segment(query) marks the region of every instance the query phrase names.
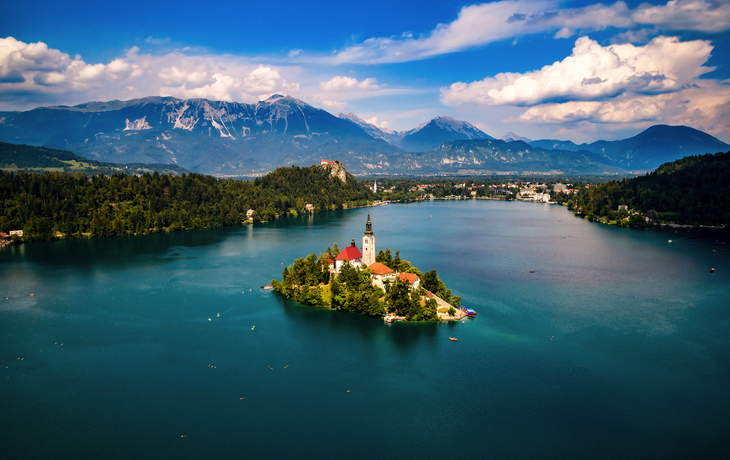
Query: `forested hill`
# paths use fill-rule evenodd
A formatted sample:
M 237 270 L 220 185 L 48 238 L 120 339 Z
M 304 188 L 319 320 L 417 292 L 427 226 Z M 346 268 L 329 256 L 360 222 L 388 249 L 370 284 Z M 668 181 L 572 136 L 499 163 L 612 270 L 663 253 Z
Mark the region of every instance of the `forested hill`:
M 307 204 L 313 204 L 313 212 L 367 204 L 374 196 L 367 187 L 347 174 L 345 183 L 338 176 L 330 176 L 331 169 L 312 166 L 307 168 L 294 167 L 282 168 L 252 182 L 216 178 L 197 174 L 184 174 L 178 177 L 157 174 L 96 176 L 90 178 L 85 174 L 6 172 L 0 170 L 0 196 L 3 201 L 0 210 L 0 231 L 24 230 L 24 241 L 50 240 L 61 234 L 65 237 L 94 237 L 115 236 L 221 227 L 240 224 L 247 219 L 247 210 L 253 210 L 252 221 L 265 221 L 280 215 L 305 213 Z
M 83 172 L 87 174 L 100 174 L 111 175 L 115 173 L 138 174 L 157 171 L 161 174 L 169 174 L 178 175 L 191 172 L 174 164 L 150 164 L 134 163 L 125 165 L 91 160 L 78 156 L 69 151 L 19 144 L 11 144 L 0 142 L 0 169 L 8 171 L 45 172 Z
M 663 164 L 655 171 L 644 176 L 618 181 L 612 181 L 599 186 L 582 189 L 576 196 L 567 199 L 569 206 L 587 217 L 603 217 L 612 220 L 631 217 L 631 223 L 645 223 L 644 217 L 649 217 L 649 223 L 670 222 L 685 224 L 718 225 L 730 223 L 730 152 L 692 156 Z M 618 205 L 626 205 L 628 209 L 619 212 Z

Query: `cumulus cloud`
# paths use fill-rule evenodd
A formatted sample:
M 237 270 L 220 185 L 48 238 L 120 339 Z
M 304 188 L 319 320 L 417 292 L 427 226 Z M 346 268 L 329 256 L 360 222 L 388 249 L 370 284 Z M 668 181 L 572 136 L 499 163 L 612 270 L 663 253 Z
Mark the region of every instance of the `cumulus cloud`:
M 603 46 L 587 37 L 581 37 L 576 41 L 572 54 L 562 61 L 546 66 L 539 70 L 525 73 L 501 73 L 470 84 L 459 82 L 441 90 L 443 104 L 454 106 L 469 102 L 487 105 L 533 105 L 553 101 L 576 100 L 590 101 L 612 97 L 628 91 L 636 93 L 660 93 L 677 91 L 697 77 L 714 69 L 702 65 L 709 59 L 713 47 L 708 41 L 698 40 L 681 43 L 677 38 L 660 36 L 654 39 L 645 46 L 635 46 L 630 44 Z M 579 106 L 588 107 L 588 103 Z
M 24 96 L 16 98 L 4 98 L 4 109 L 25 109 L 22 100 L 82 100 L 129 99 L 154 95 L 164 95 L 185 98 L 194 97 L 228 101 L 255 102 L 276 93 L 297 94 L 300 90 L 298 83 L 290 83 L 281 73 L 282 69 L 250 62 L 238 56 L 220 55 L 192 55 L 176 52 L 160 55 L 139 54 L 139 48 L 133 47 L 123 56 L 106 63 L 87 64 L 80 56 L 72 57 L 41 42 L 27 44 L 12 37 L 0 39 L 0 94 Z
M 730 86 L 711 80 L 699 80 L 675 93 L 651 95 L 626 94 L 614 99 L 605 101 L 572 101 L 556 104 L 545 104 L 529 108 L 521 115 L 506 122 L 520 122 L 567 125 L 576 124 L 583 126 L 590 124 L 638 124 L 645 121 L 649 124 L 662 123 L 674 125 L 689 125 L 725 139 L 730 138 Z
M 379 121 L 379 117 L 375 116 L 374 117 L 364 120 L 368 123 L 380 128 L 387 129 L 389 125 L 389 122 L 385 120 Z
M 375 83 L 378 81 L 374 78 L 367 78 L 359 82 L 356 78 L 350 77 L 337 76 L 326 82 L 320 82 L 319 87 L 322 91 L 329 92 L 339 92 L 355 90 L 376 90 L 381 87 Z
M 506 0 L 483 4 L 467 6 L 461 9 L 456 19 L 452 23 L 438 25 L 428 34 L 418 37 L 408 34 L 389 37 L 374 37 L 320 59 L 331 64 L 354 63 L 388 63 L 413 61 L 459 51 L 499 41 L 532 34 L 555 31 L 554 38 L 568 38 L 579 32 L 585 33 L 610 27 L 635 30 L 633 35 L 626 35 L 625 38 L 645 37 L 647 33 L 638 33 L 639 29 L 648 28 L 655 34 L 660 33 L 689 31 L 704 33 L 716 33 L 730 30 L 730 5 L 727 1 L 715 2 L 703 0 L 673 0 L 664 5 L 655 6 L 643 4 L 632 10 L 622 1 L 609 5 L 598 4 L 577 8 L 560 8 L 559 2 L 554 0 Z

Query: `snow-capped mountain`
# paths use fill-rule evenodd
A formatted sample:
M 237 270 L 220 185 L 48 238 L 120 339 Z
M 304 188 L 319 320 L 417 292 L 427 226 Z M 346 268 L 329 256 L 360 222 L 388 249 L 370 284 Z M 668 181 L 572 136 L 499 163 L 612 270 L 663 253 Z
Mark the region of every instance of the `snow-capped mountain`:
M 90 159 L 119 163 L 172 163 L 197 172 L 239 175 L 271 170 L 283 165 L 319 163 L 321 158 L 344 158 L 350 155 L 392 154 L 397 148 L 380 139 L 375 139 L 352 122 L 338 118 L 323 110 L 291 97 L 275 95 L 264 101 L 249 104 L 193 99 L 184 100 L 167 97 L 152 97 L 127 101 L 92 102 L 70 107 L 46 107 L 23 112 L 4 113 L 0 119 L 0 141 L 65 149 Z

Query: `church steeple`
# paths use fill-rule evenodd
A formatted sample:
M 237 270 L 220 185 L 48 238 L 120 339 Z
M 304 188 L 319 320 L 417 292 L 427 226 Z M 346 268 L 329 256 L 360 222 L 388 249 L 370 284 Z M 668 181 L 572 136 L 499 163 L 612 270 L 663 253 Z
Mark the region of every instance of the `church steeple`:
M 365 266 L 369 266 L 375 262 L 375 238 L 372 229 L 372 225 L 369 212 L 368 213 L 368 218 L 366 224 L 366 229 L 363 236 L 363 263 Z
M 369 212 L 368 213 L 368 218 L 366 224 L 366 228 L 365 235 L 371 235 L 373 234 L 372 229 L 372 225 Z

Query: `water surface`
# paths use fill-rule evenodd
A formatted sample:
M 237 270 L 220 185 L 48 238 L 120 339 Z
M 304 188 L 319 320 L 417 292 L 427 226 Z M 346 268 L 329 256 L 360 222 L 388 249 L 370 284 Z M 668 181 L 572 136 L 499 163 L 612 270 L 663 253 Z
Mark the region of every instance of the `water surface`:
M 730 265 L 724 231 L 643 230 L 606 227 L 573 217 L 565 208 L 547 205 L 468 200 L 370 208 L 377 249 L 391 248 L 423 270 L 433 269 L 478 317 L 463 323 L 386 325 L 372 317 L 306 308 L 261 289 L 297 257 L 362 238 L 367 209 L 280 220 L 262 225 L 173 234 L 28 244 L 0 248 L 0 358 L 4 373 L 0 389 L 0 435 L 4 458 L 414 458 L 722 458 L 730 446 L 730 346 Z

